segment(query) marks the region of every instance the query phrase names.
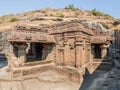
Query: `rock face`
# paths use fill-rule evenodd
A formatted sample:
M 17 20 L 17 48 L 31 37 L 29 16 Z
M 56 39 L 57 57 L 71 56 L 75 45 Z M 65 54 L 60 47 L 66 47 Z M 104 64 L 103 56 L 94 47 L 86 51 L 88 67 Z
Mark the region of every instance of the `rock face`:
M 31 76 L 23 77 L 25 78 L 12 79 L 8 78 L 10 79 L 5 78 L 3 77 L 5 77 L 7 73 L 0 71 L 4 74 L 0 76 L 0 90 L 79 90 L 79 84 L 72 82 L 68 81 L 67 77 L 60 75 L 55 72 L 48 70 L 50 71 L 48 71 L 41 73 Z M 3 78 L 1 78 L 2 76 Z
M 5 55 L 5 53 L 11 51 L 12 50 L 12 46 L 10 44 L 7 40 L 8 34 L 9 36 L 11 31 L 7 31 L 5 32 L 0 32 L 0 68 L 5 67 L 3 66 L 7 66 L 7 59 Z
M 98 23 L 96 23 L 89 21 L 85 20 L 87 21 L 80 22 L 82 23 L 86 26 L 90 28 L 97 29 L 101 31 L 108 31 L 108 30 L 104 28 L 102 24 Z
M 102 86 L 98 89 L 96 90 L 120 90 L 120 86 L 119 88 L 120 84 L 120 79 L 119 81 L 120 71 L 118 69 L 114 68 L 109 72 L 108 76 L 107 74 L 107 79 L 106 77 L 105 81 Z
M 4 53 L 8 51 L 12 50 L 12 46 L 10 44 L 7 40 L 8 36 L 10 35 L 11 31 L 8 31 L 4 32 L 0 32 L 0 52 Z

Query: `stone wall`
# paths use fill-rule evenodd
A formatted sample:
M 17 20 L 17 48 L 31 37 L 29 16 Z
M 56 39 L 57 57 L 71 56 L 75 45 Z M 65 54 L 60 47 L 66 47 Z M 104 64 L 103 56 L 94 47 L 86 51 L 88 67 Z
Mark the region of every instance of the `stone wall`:
M 7 41 L 8 35 L 10 35 L 11 31 L 8 31 L 4 32 L 0 32 L 0 52 L 3 53 L 7 52 L 8 51 L 12 50 L 12 45 L 11 47 L 10 42 Z
M 63 33 L 57 34 L 55 35 L 56 41 L 56 64 L 58 65 L 62 65 L 76 67 L 78 68 L 83 66 L 88 63 L 91 62 L 91 48 L 90 37 L 92 36 L 83 32 L 65 32 L 67 33 Z

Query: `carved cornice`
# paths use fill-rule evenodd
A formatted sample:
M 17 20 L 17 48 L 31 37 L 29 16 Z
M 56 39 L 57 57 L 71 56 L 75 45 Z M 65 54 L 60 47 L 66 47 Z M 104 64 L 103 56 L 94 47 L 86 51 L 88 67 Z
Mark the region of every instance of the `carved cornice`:
M 91 39 L 91 43 L 96 44 L 104 44 L 109 41 L 109 42 L 114 40 L 113 39 L 111 36 L 93 36 Z

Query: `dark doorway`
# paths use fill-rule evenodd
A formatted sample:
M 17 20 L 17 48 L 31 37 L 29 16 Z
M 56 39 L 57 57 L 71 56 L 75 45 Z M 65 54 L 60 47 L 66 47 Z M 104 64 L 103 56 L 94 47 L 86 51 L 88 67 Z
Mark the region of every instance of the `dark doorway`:
M 41 60 L 42 59 L 42 55 L 43 45 L 42 43 L 35 43 L 35 48 L 36 56 L 35 54 L 36 59 Z
M 101 49 L 100 44 L 94 44 L 95 48 L 94 46 L 95 58 L 101 58 Z
M 43 43 L 30 43 L 29 45 L 29 49 L 27 55 L 27 62 L 37 61 L 41 61 L 42 59 L 43 52 L 42 54 L 43 48 Z

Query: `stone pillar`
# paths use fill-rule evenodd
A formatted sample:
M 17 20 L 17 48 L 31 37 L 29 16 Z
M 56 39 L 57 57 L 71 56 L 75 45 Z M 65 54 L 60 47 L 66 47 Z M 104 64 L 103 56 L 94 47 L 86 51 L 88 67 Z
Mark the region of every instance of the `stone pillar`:
M 84 54 L 85 62 L 86 65 L 89 61 L 88 62 L 88 57 L 89 57 L 87 49 L 88 49 L 88 45 L 86 43 L 85 45 L 85 54 L 84 52 L 85 56 Z
M 35 43 L 32 43 L 31 48 L 32 46 L 32 50 L 33 58 L 36 58 L 36 52 L 35 47 Z
M 101 45 L 101 58 L 104 59 L 106 58 L 107 53 L 107 49 L 108 47 L 104 44 L 105 45 Z
M 83 43 L 82 48 L 82 56 L 81 60 L 82 58 L 81 62 L 81 66 L 83 66 L 85 63 L 85 56 L 86 58 L 85 53 L 85 45 Z
M 81 42 L 76 42 L 76 60 L 75 65 L 77 68 L 81 67 L 82 54 L 82 44 L 79 43 Z
M 73 66 L 74 68 L 75 64 L 75 51 L 74 44 L 71 45 L 70 42 L 66 42 L 65 44 L 64 55 L 64 64 L 66 65 Z
M 90 57 L 91 61 L 95 58 L 95 49 L 94 51 L 95 46 L 93 45 L 91 45 L 91 59 Z
M 19 64 L 23 66 L 26 61 L 26 52 L 27 44 L 25 43 L 17 43 L 18 53 L 18 60 Z
M 13 67 L 19 66 L 17 62 L 17 58 L 13 52 L 9 52 L 5 53 L 5 54 L 8 61 L 8 66 L 7 71 L 9 71 L 13 69 Z
M 90 59 L 91 55 L 90 57 L 91 53 L 90 51 L 91 51 L 90 45 L 91 46 L 90 44 L 85 45 L 87 46 L 86 51 L 86 57 L 87 55 L 86 59 L 86 63 L 90 62 L 90 61 L 91 57 Z
M 81 46 L 81 61 L 80 59 L 81 63 L 80 65 L 81 67 L 85 65 L 86 57 L 85 49 L 86 49 L 85 41 L 86 40 L 82 39 Z
M 64 38 L 62 34 L 58 34 L 56 37 L 56 42 L 57 40 L 56 47 L 56 57 L 57 59 L 56 64 L 60 65 L 64 65 L 65 61 L 64 63 Z
M 57 48 L 56 52 L 57 62 L 55 62 L 59 65 L 64 65 L 64 49 L 56 46 L 56 50 Z

